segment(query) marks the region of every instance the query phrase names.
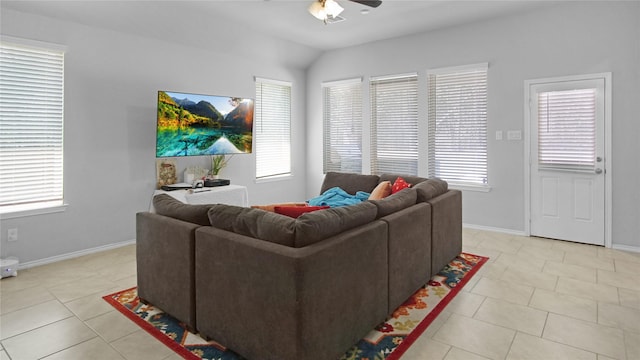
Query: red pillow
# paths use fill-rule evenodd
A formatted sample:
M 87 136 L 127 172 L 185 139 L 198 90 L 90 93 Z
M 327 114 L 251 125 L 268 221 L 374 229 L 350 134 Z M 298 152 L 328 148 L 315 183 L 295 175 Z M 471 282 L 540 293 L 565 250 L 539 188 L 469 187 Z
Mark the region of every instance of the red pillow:
M 275 212 L 279 214 L 288 216 L 293 218 L 297 218 L 305 213 L 329 208 L 329 206 L 275 206 Z
M 398 192 L 403 189 L 408 188 L 412 185 L 408 183 L 401 177 L 398 177 L 395 181 L 393 185 L 391 190 L 391 194 L 394 194 Z

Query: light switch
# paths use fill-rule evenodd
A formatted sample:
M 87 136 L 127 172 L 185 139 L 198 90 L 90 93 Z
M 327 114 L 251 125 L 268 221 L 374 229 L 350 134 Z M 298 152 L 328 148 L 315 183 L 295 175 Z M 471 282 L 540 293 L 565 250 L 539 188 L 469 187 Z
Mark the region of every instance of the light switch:
M 507 139 L 510 140 L 522 140 L 522 132 L 519 130 L 508 130 L 507 133 Z
M 495 139 L 498 140 L 502 140 L 503 138 L 503 131 L 499 130 L 497 131 L 496 132 Z

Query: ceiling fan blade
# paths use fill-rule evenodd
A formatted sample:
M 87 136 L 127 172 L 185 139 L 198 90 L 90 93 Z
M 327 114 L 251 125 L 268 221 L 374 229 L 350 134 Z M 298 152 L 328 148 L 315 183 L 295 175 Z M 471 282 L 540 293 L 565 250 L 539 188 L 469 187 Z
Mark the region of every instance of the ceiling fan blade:
M 380 0 L 349 0 L 353 2 L 354 2 L 368 6 L 375 8 L 377 8 L 383 2 Z

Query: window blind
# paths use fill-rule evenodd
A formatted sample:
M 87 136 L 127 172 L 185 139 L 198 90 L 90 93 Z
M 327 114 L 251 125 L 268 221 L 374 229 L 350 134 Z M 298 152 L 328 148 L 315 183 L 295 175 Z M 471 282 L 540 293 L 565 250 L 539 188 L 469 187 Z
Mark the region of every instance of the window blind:
M 323 169 L 324 173 L 331 171 L 361 173 L 362 167 L 362 79 L 348 80 L 323 84 L 323 152 L 324 156 Z
M 575 90 L 544 92 L 538 93 L 538 165 L 545 166 L 584 169 L 593 169 L 595 165 L 596 141 L 596 89 L 581 89 Z
M 255 125 L 254 129 L 256 158 L 256 178 L 262 178 L 274 176 L 287 175 L 291 174 L 291 87 L 291 83 L 265 79 L 256 78 Z
M 418 161 L 418 119 L 417 74 L 370 78 L 371 116 L 371 170 L 372 174 L 395 173 L 417 175 Z
M 64 52 L 60 50 L 21 45 L 8 42 L 0 41 L 0 212 L 12 211 L 18 206 L 61 205 L 63 201 L 63 112 Z
M 488 183 L 487 161 L 487 64 L 458 68 L 451 68 L 432 71 L 428 72 L 428 132 L 429 136 L 428 149 L 428 168 L 430 177 L 437 177 L 453 183 L 476 185 L 482 185 Z

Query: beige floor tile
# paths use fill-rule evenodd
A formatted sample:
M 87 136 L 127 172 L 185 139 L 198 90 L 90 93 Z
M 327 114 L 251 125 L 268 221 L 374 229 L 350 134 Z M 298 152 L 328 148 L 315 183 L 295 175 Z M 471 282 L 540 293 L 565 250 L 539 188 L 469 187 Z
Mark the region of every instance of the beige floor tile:
M 173 353 L 170 349 L 147 333 L 143 330 L 138 330 L 138 331 L 117 340 L 111 343 L 111 346 L 121 354 L 128 360 L 158 360 L 163 359 L 169 356 Z
M 597 356 L 595 353 L 582 350 L 555 342 L 543 339 L 539 337 L 521 333 L 517 333 L 506 360 L 547 360 L 551 359 L 592 360 L 596 360 Z
M 633 262 L 640 262 L 640 253 L 638 253 L 607 248 L 600 247 L 598 250 L 598 257 L 602 258 L 615 259 Z
M 472 293 L 489 297 L 496 298 L 523 305 L 527 305 L 533 293 L 534 288 L 532 287 L 501 280 L 494 280 L 482 277 L 473 288 Z
M 545 249 L 552 249 L 553 245 L 556 240 L 534 237 L 518 236 L 514 236 L 512 240 L 521 244 L 526 247 L 533 247 Z
M 501 280 L 511 282 L 511 283 L 549 290 L 554 290 L 557 284 L 558 276 L 539 272 L 524 271 L 518 268 L 517 265 L 512 265 L 505 271 L 501 277 Z
M 42 360 L 85 360 L 89 359 L 94 360 L 124 360 L 124 358 L 101 338 L 97 337 L 66 349 L 44 358 Z
M 569 264 L 610 271 L 614 271 L 615 270 L 613 259 L 601 258 L 594 256 L 590 256 L 577 253 L 566 252 L 565 257 L 563 262 Z
M 51 293 L 64 303 L 70 301 L 84 297 L 95 293 L 104 292 L 112 288 L 116 288 L 118 285 L 111 281 L 98 276 L 91 276 L 93 277 L 84 278 L 77 281 L 56 286 L 49 289 Z
M 473 316 L 486 298 L 485 296 L 480 295 L 462 291 L 464 292 L 459 292 L 447 306 L 446 309 L 451 312 L 469 317 L 473 317 Z
M 96 275 L 96 273 L 79 264 L 73 259 L 59 262 L 48 264 L 29 269 L 34 273 L 40 276 L 43 286 L 49 288 L 69 283 L 72 283 L 82 279 Z
M 96 269 L 96 272 L 102 276 L 110 280 L 114 281 L 136 275 L 136 261 L 129 261 L 129 262 L 114 264 L 110 264 L 107 266 Z
M 440 360 L 444 359 L 451 347 L 451 346 L 423 337 L 419 337 L 409 348 L 405 353 L 401 356 L 402 360 L 422 360 L 426 359 L 435 360 Z
M 106 313 L 88 320 L 85 323 L 90 327 L 101 337 L 107 342 L 112 342 L 115 340 L 140 330 L 140 327 L 117 311 L 113 310 L 113 311 Z
M 476 247 L 483 249 L 490 249 L 498 251 L 502 253 L 516 254 L 521 247 L 523 247 L 521 243 L 514 242 L 509 238 L 498 238 L 488 237 L 480 242 L 480 244 Z
M 615 259 L 614 260 L 615 271 L 621 273 L 632 274 L 636 274 L 634 275 L 640 274 L 640 262 L 635 262 Z
M 618 287 L 633 290 L 640 291 L 640 274 L 636 274 L 622 273 L 602 270 L 598 269 L 597 277 L 598 276 L 597 282 L 600 284 L 604 284 Z
M 423 333 L 420 337 L 432 338 L 435 333 L 440 329 L 452 314 L 449 310 L 445 308 L 445 310 L 440 313 L 431 323 Z
M 504 359 L 509 349 L 511 343 L 515 335 L 515 331 L 481 321 L 458 315 L 454 313 L 434 336 L 433 339 L 492 359 Z
M 476 313 L 472 318 L 484 321 L 492 324 L 501 326 L 522 332 L 541 337 L 548 313 L 545 311 L 534 309 L 529 307 L 491 298 L 487 298 L 482 304 Z
M 38 359 L 57 352 L 85 341 L 97 336 L 94 332 L 75 317 L 71 317 L 66 319 L 13 337 L 2 341 L 3 346 L 11 358 L 24 360 L 31 359 Z
M 624 330 L 640 333 L 640 310 L 608 303 L 598 303 L 598 323 L 607 326 L 620 328 Z
M 640 359 L 640 333 L 637 333 L 625 331 L 624 336 L 625 347 L 627 355 L 627 359 L 630 360 L 636 359 Z
M 172 354 L 162 359 L 163 360 L 183 360 L 184 358 L 175 353 Z
M 640 291 L 633 290 L 621 288 L 619 288 L 618 291 L 619 292 L 620 304 L 627 307 L 638 309 L 640 309 Z
M 597 354 L 597 360 L 617 360 L 600 354 Z
M 516 266 L 517 264 L 517 268 L 523 271 L 528 272 L 541 272 L 545 264 L 545 260 L 539 258 L 527 256 L 507 254 L 502 254 L 495 262 L 494 264 L 498 265 L 503 265 L 505 268 L 509 266 L 513 268 L 515 263 Z
M 6 293 L 2 292 L 0 295 L 0 314 L 4 314 L 52 300 L 56 298 L 46 289 L 40 286 L 36 286 L 21 290 Z
M 551 261 L 547 261 L 542 271 L 545 273 L 555 275 L 561 277 L 565 277 L 578 280 L 594 283 L 596 283 L 597 276 L 596 275 L 596 269 L 577 265 L 568 264 L 560 262 Z
M 66 307 L 56 300 L 51 300 L 43 303 L 9 313 L 0 316 L 0 336 L 4 339 L 35 329 L 42 326 L 47 325 L 72 316 L 73 315 Z
M 13 277 L 3 278 L 0 282 L 0 293 L 7 293 L 26 289 L 42 285 L 41 277 L 40 276 L 29 271 L 29 269 L 24 270 L 19 270 L 17 277 Z
M 8 356 L 4 350 L 0 350 L 0 360 L 10 360 L 9 356 Z
M 597 284 L 566 278 L 559 278 L 558 284 L 556 290 L 559 293 L 580 297 L 597 301 L 615 303 L 619 303 L 618 294 L 618 289 L 614 286 L 602 284 Z
M 531 257 L 546 260 L 561 262 L 563 261 L 565 255 L 564 251 L 555 250 L 550 248 L 546 248 L 533 246 L 529 245 L 525 245 L 518 251 L 518 255 L 525 257 Z
M 536 289 L 529 305 L 530 307 L 591 322 L 596 323 L 598 310 L 597 301 L 559 293 L 541 289 Z
M 545 339 L 557 342 L 589 351 L 620 359 L 625 359 L 625 350 L 624 339 L 622 330 L 575 319 L 560 315 L 550 313 L 547 322 L 543 335 Z
M 448 354 L 446 356 L 444 360 L 484 360 L 489 358 L 487 358 L 467 351 L 454 347 L 452 347 Z
M 120 279 L 114 281 L 119 287 L 121 289 L 127 289 L 138 286 L 137 285 L 137 277 L 138 276 L 135 275 L 131 276 Z
M 503 263 L 499 263 L 499 259 L 495 261 L 490 263 L 485 263 L 480 269 L 474 276 L 491 278 L 492 279 L 498 280 L 507 269 L 507 265 Z
M 568 254 L 578 254 L 590 257 L 597 257 L 598 251 L 597 253 L 598 246 L 584 244 L 566 241 L 558 240 L 553 243 L 552 249 L 564 251 Z
M 101 297 L 107 293 L 96 293 L 98 294 L 93 294 L 67 302 L 64 305 L 80 319 L 83 321 L 103 314 L 113 310 L 113 307 L 104 300 Z

